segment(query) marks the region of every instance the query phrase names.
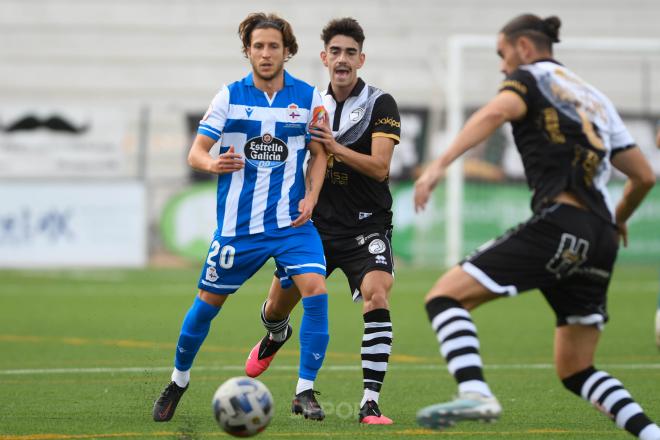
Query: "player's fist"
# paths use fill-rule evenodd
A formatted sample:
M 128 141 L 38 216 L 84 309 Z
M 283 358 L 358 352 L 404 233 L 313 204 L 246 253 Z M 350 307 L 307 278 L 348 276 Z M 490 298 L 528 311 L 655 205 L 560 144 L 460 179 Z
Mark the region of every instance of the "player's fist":
M 233 144 L 226 152 L 221 154 L 212 161 L 210 171 L 215 174 L 226 174 L 234 172 L 244 168 L 244 161 L 242 155 L 236 153 Z

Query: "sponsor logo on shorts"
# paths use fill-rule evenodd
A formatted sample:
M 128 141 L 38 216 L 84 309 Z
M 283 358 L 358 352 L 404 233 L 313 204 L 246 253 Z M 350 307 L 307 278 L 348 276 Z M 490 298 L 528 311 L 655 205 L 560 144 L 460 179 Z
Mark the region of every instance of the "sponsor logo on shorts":
M 376 263 L 378 264 L 387 265 L 387 261 L 385 257 L 382 255 L 376 255 L 375 260 Z
M 207 281 L 213 282 L 217 281 L 219 277 L 218 275 L 215 267 L 208 267 L 206 271 L 206 273 L 205 277 Z
M 359 212 L 359 220 L 362 220 L 367 218 L 371 216 L 373 214 L 370 212 Z
M 375 239 L 369 243 L 368 249 L 371 254 L 381 254 L 386 251 L 386 246 L 384 242 L 380 239 Z

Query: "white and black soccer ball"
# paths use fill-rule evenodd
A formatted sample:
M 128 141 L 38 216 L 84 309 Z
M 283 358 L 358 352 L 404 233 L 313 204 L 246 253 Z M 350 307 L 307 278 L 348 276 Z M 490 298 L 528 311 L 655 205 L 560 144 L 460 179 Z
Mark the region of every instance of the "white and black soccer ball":
M 214 394 L 212 402 L 215 419 L 223 430 L 231 435 L 239 437 L 249 437 L 257 434 L 266 428 L 273 416 L 274 412 L 273 397 L 267 387 L 261 381 L 248 377 L 234 377 L 223 383 Z

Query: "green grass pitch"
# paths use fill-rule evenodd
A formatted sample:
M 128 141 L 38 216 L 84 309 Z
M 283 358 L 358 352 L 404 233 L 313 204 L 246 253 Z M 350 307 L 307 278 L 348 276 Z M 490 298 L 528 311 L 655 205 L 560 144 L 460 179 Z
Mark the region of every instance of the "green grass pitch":
M 258 314 L 273 270 L 265 267 L 225 304 L 196 360 L 190 388 L 170 423 L 155 424 L 151 419 L 152 402 L 169 379 L 175 344 L 181 321 L 194 296 L 198 270 L 194 269 L 171 269 L 75 271 L 0 271 L 0 440 L 139 439 L 196 439 L 225 437 L 213 420 L 210 401 L 217 386 L 231 376 L 242 375 L 242 366 L 249 350 L 263 334 Z M 384 413 L 396 421 L 393 426 L 360 426 L 355 418 L 362 388 L 359 353 L 362 331 L 361 306 L 352 303 L 345 280 L 339 272 L 329 279 L 331 335 L 327 358 L 315 384 L 328 416 L 323 422 L 313 422 L 290 416 L 290 404 L 297 376 L 298 352 L 297 337 L 293 337 L 261 379 L 273 391 L 277 413 L 267 430 L 257 438 L 407 439 L 438 438 L 479 439 L 621 439 L 632 438 L 591 407 L 562 388 L 551 367 L 553 316 L 538 291 L 487 305 L 473 314 L 481 338 L 486 377 L 503 405 L 505 413 L 497 424 L 466 423 L 442 432 L 420 429 L 413 418 L 420 407 L 450 398 L 455 390 L 423 310 L 423 295 L 441 272 L 399 267 L 391 301 L 394 335 L 393 355 L 380 401 Z M 618 266 L 610 292 L 611 322 L 604 331 L 596 364 L 621 379 L 650 416 L 660 421 L 660 355 L 653 342 L 653 324 L 658 286 L 657 267 Z M 297 309 L 291 321 L 298 328 L 301 313 Z

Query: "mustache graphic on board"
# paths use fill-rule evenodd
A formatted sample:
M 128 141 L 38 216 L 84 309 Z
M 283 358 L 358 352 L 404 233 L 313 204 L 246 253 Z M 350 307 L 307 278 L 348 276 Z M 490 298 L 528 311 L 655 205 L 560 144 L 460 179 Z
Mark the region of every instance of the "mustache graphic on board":
M 22 117 L 3 127 L 3 132 L 12 133 L 22 131 L 30 131 L 44 128 L 52 131 L 76 134 L 82 134 L 88 130 L 91 124 L 87 124 L 78 126 L 62 117 L 55 115 L 45 118 L 41 118 L 30 115 Z

